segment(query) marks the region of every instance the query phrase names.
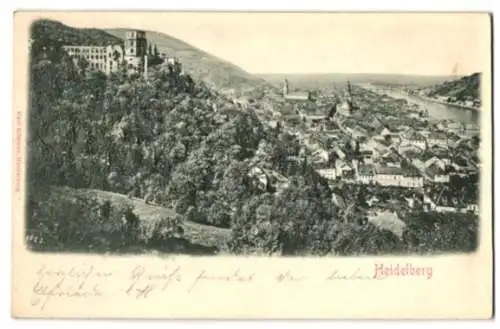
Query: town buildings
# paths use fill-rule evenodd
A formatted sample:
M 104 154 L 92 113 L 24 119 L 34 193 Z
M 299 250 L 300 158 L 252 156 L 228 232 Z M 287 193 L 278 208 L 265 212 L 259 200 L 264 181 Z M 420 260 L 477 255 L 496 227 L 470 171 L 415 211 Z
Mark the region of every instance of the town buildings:
M 336 168 L 326 168 L 322 169 L 319 169 L 317 170 L 318 174 L 325 178 L 329 180 L 335 180 L 337 177 L 337 173 Z
M 447 147 L 448 145 L 448 137 L 446 133 L 442 132 L 432 131 L 427 138 L 427 142 L 429 146 L 438 145 L 438 146 Z
M 374 169 L 373 165 L 359 165 L 358 170 L 358 179 L 361 183 L 365 184 L 369 184 L 373 183 L 374 179 Z
M 426 172 L 427 176 L 431 179 L 432 182 L 439 183 L 448 183 L 450 178 L 448 174 L 445 169 L 441 166 L 440 166 L 438 162 L 434 162 L 426 168 Z
M 413 145 L 422 149 L 426 149 L 426 139 L 419 132 L 412 130 L 410 130 L 402 135 L 401 140 L 401 144 L 404 145 Z
M 442 121 L 437 124 L 437 128 L 442 131 L 452 133 L 456 133 L 456 134 L 460 133 L 464 130 L 464 126 L 461 123 L 457 122 Z
M 474 181 L 473 175 L 478 172 L 478 159 L 476 155 L 479 140 L 476 136 L 466 135 L 468 131 L 477 133 L 478 129 L 477 125 L 464 125 L 450 121 L 433 122 L 420 113 L 424 110 L 419 106 L 413 106 L 402 101 L 397 102 L 389 96 L 384 104 L 379 98 L 360 91 L 356 96 L 359 107 L 351 106 L 353 97 L 349 83 L 347 83 L 341 101 L 330 95 L 321 98 L 309 109 L 302 105 L 301 101 L 291 107 L 298 113 L 283 114 L 285 123 L 290 118 L 300 119 L 296 126 L 299 139 L 304 147 L 303 155 L 307 154 L 309 160 L 317 174 L 329 181 L 332 188 L 354 185 L 365 185 L 359 188 L 367 190 L 365 201 L 369 206 L 396 209 L 401 208 L 412 211 L 428 211 L 477 212 L 477 201 L 468 196 L 463 198 L 454 194 L 457 190 L 457 179 Z M 307 92 L 295 100 L 306 100 Z M 425 207 L 424 196 L 431 200 Z M 314 116 L 319 111 L 323 110 L 325 115 Z M 434 189 L 430 195 L 426 191 L 430 187 Z M 286 86 L 284 94 L 289 93 Z M 369 200 L 378 200 L 376 204 Z M 329 97 L 329 103 L 324 100 Z
M 392 167 L 383 167 L 381 166 L 375 169 L 375 174 L 374 181 L 383 186 L 393 186 L 410 187 L 415 188 L 423 186 L 423 177 L 419 173 L 414 170 L 408 168 Z

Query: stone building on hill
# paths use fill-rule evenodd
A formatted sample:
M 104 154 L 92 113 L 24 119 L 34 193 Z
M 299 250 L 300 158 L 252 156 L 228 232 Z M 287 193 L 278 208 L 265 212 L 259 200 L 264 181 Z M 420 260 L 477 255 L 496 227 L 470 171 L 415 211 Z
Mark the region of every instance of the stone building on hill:
M 62 47 L 74 60 L 78 65 L 83 60 L 88 63 L 88 69 L 95 71 L 100 71 L 106 74 L 109 74 L 118 70 L 122 64 L 125 64 L 127 69 L 146 74 L 147 68 L 147 41 L 145 31 L 133 30 L 126 33 L 125 42 L 105 45 L 66 45 Z
M 84 59 L 88 65 L 88 69 L 92 71 L 101 71 L 106 74 L 109 74 L 117 71 L 124 58 L 124 49 L 122 45 L 116 45 L 99 46 L 85 45 L 63 46 L 63 48 L 73 59 L 76 64 L 81 64 Z

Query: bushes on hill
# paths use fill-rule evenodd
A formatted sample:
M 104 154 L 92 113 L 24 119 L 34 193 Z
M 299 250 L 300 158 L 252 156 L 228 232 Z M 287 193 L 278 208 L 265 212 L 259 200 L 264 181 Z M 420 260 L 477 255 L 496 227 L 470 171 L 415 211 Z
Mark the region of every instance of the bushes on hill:
M 415 214 L 406 218 L 407 226 L 403 236 L 408 252 L 424 254 L 428 253 L 445 252 L 471 252 L 475 251 L 478 245 L 478 241 L 479 221 L 478 217 L 471 214 L 454 214 L 451 216 L 447 214 L 431 212 Z
M 61 251 L 113 251 L 118 249 L 138 247 L 147 248 L 157 245 L 174 244 L 175 240 L 183 238 L 182 217 L 166 218 L 151 218 L 146 221 L 141 221 L 134 211 L 133 207 L 127 204 L 112 206 L 109 201 L 99 202 L 93 197 L 85 195 L 73 195 L 69 197 L 64 190 L 55 192 L 47 190 L 42 194 L 32 194 L 27 209 L 27 229 L 26 238 L 28 246 L 34 250 Z

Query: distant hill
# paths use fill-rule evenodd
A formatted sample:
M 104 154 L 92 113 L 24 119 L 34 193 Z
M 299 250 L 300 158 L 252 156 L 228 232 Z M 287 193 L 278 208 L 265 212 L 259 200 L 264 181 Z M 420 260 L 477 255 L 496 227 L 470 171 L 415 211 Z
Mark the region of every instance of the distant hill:
M 181 61 L 186 72 L 195 78 L 202 80 L 208 84 L 220 88 L 234 88 L 240 90 L 251 89 L 258 86 L 267 85 L 267 82 L 261 78 L 254 76 L 233 64 L 218 58 L 180 40 L 165 34 L 157 32 L 146 31 L 146 37 L 150 43 L 156 44 L 160 53 L 165 53 L 169 56 L 177 57 Z M 119 39 L 124 39 L 127 29 L 109 29 L 105 31 Z
M 441 83 L 451 78 L 451 76 L 427 76 L 411 75 L 389 74 L 346 74 L 327 73 L 323 74 L 255 74 L 276 86 L 281 85 L 283 78 L 287 78 L 292 88 L 307 89 L 313 90 L 318 89 L 329 89 L 333 87 L 343 85 L 347 79 L 353 83 L 376 83 L 396 85 L 403 85 L 409 87 L 421 88 Z
M 92 28 L 73 28 L 56 21 L 48 20 L 38 20 L 33 23 L 31 27 L 31 38 L 34 40 L 42 40 L 55 43 L 67 45 L 89 44 L 96 45 L 118 44 L 122 43 L 122 40 L 101 30 Z
M 437 96 L 451 97 L 461 101 L 479 99 L 480 97 L 480 83 L 481 77 L 480 73 L 474 73 L 474 74 L 457 79 L 449 81 L 444 82 L 426 89 L 425 92 L 428 96 L 432 97 Z

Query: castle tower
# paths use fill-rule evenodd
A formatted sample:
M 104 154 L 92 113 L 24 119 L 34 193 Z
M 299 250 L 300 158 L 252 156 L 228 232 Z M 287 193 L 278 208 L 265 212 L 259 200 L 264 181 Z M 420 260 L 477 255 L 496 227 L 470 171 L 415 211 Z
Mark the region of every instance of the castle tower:
M 284 79 L 283 88 L 283 96 L 289 95 L 288 94 L 289 88 L 288 84 L 288 80 L 286 79 Z
M 143 31 L 136 30 L 132 31 L 128 31 L 126 34 L 125 45 L 125 60 L 129 68 L 133 67 L 142 71 L 144 67 L 144 58 L 147 54 L 147 44 L 146 33 Z

